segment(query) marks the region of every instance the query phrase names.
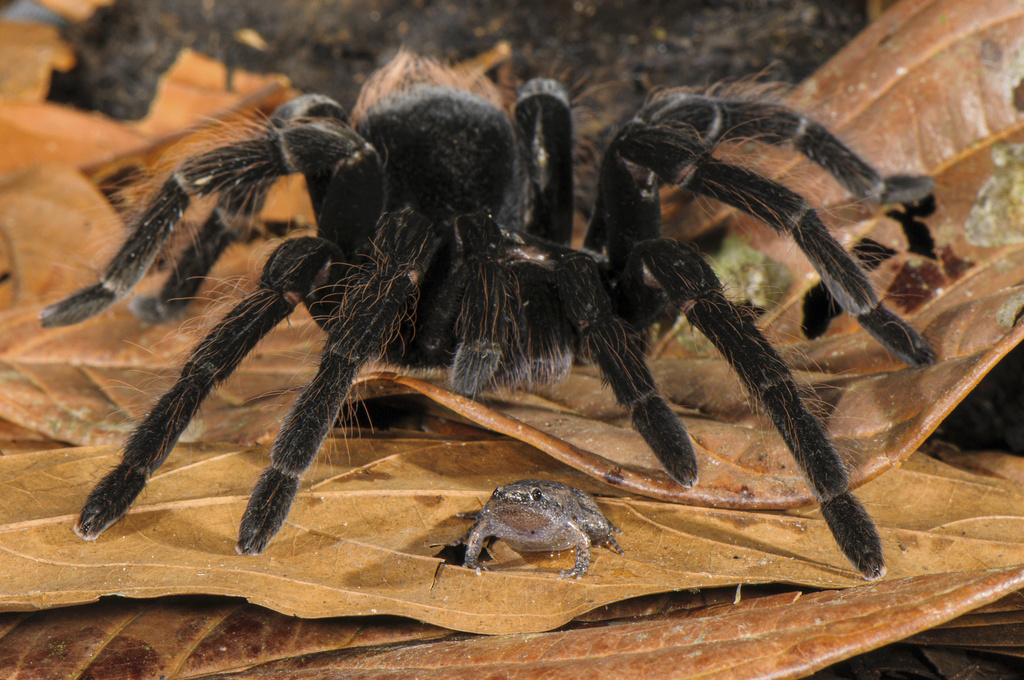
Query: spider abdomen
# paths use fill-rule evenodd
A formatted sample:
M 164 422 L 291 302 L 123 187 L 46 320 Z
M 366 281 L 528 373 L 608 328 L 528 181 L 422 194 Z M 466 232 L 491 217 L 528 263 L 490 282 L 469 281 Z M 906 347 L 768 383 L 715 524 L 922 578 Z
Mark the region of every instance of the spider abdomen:
M 470 92 L 439 85 L 420 84 L 378 101 L 357 124 L 357 131 L 377 149 L 384 163 L 388 210 L 413 208 L 434 220 L 449 220 L 457 215 L 485 211 L 503 223 L 512 216 L 515 192 L 514 136 L 508 117 L 486 100 Z

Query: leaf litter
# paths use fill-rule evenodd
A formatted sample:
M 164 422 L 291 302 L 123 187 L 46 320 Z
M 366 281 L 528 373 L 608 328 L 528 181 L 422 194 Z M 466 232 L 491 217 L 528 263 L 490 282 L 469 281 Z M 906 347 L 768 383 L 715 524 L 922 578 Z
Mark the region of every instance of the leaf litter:
M 499 396 L 477 411 L 437 391 L 433 398 L 463 418 L 497 429 L 493 418 L 511 414 L 551 440 L 540 446 L 576 468 L 606 465 L 588 453 L 603 454 L 612 470 L 638 469 L 637 485 L 615 487 L 590 480 L 523 445 L 505 441 L 406 441 L 372 435 L 336 441 L 311 474 L 286 529 L 263 557 L 242 559 L 233 554 L 234 533 L 250 485 L 266 457 L 251 443 L 270 439 L 288 396 L 266 414 L 257 389 L 287 390 L 304 382 L 317 339 L 301 317 L 268 342 L 253 363 L 256 374 L 205 415 L 204 421 L 240 419 L 242 428 L 202 428 L 195 440 L 247 443 L 181 445 L 129 516 L 93 545 L 71 540 L 70 523 L 93 480 L 119 453 L 112 445 L 144 407 L 110 394 L 112 381 L 135 395 L 158 393 L 153 383 L 173 376 L 176 357 L 193 342 L 207 303 L 189 311 L 191 332 L 143 327 L 120 309 L 83 331 L 84 346 L 31 328 L 40 304 L 13 297 L 0 337 L 5 373 L 28 390 L 0 404 L 2 418 L 66 442 L 104 446 L 11 455 L 1 459 L 5 489 L 26 485 L 1 532 L 6 572 L 39 579 L 13 585 L 4 600 L 8 609 L 90 601 L 107 591 L 146 597 L 179 592 L 237 593 L 282 611 L 315 617 L 342 602 L 351 613 L 399 613 L 456 629 L 492 632 L 500 619 L 514 622 L 506 630 L 546 630 L 607 602 L 660 590 L 777 580 L 827 588 L 859 583 L 836 552 L 813 507 L 782 513 L 748 513 L 728 508 L 784 508 L 810 502 L 774 432 L 746 404 L 746 399 L 716 358 L 702 355 L 685 365 L 676 359 L 696 353 L 671 341 L 660 345 L 656 370 L 697 440 L 706 495 L 684 500 L 718 507 L 712 510 L 647 501 L 637 493 L 679 499 L 643 449 L 622 464 L 612 454 L 633 448 L 630 431 L 591 371 L 575 372 L 569 384 L 532 397 Z M 1011 56 L 1021 52 L 1022 10 L 1012 3 L 988 3 L 983 14 L 971 2 L 918 1 L 901 3 L 792 97 L 845 136 L 901 144 L 868 154 L 897 168 L 931 170 L 939 181 L 940 211 L 926 221 L 936 240 L 939 260 L 897 254 L 873 274 L 883 290 L 938 347 L 940 363 L 924 369 L 901 369 L 846 319 L 837 319 L 820 340 L 784 342 L 800 335 L 800 301 L 813 282 L 805 262 L 742 218 L 711 216 L 795 273 L 781 305 L 768 315 L 769 329 L 829 415 L 829 427 L 862 482 L 907 461 L 858 491 L 882 527 L 891 581 L 853 589 L 850 596 L 907 579 L 945 578 L 944 573 L 1020 565 L 1020 486 L 979 477 L 910 455 L 954 404 L 1019 340 L 1020 329 L 998 325 L 994 314 L 1019 295 L 1021 250 L 1013 246 L 979 247 L 967 243 L 962 228 L 982 183 L 992 172 L 992 144 L 1022 142 L 1022 121 Z M 582 583 L 553 581 L 566 557 L 499 555 L 503 568 L 478 577 L 437 561 L 429 551 L 463 529 L 453 514 L 476 508 L 497 484 L 543 472 L 597 494 L 610 519 L 624 528 L 625 557 L 596 552 L 594 569 Z M 902 246 L 896 223 L 860 206 L 842 206 L 836 197 L 828 214 L 848 241 L 865 236 Z M 971 82 L 949 75 L 966 54 L 977 60 L 979 76 Z M 253 270 L 253 256 L 245 254 L 218 276 L 235 278 Z M 870 75 L 864 87 L 846 87 L 849 72 Z M 966 115 L 973 101 L 985 101 L 981 123 Z M 58 589 L 39 588 L 60 573 L 68 582 Z M 88 418 L 76 399 L 96 400 Z M 1007 571 L 1000 587 L 1020 587 Z M 126 344 L 109 347 L 109 337 L 125 338 Z M 518 603 L 518 615 L 500 607 Z

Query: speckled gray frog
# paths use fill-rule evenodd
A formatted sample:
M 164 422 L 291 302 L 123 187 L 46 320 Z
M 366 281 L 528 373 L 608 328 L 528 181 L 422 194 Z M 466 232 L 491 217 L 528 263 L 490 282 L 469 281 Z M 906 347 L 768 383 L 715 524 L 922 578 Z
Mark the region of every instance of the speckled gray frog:
M 612 535 L 621 531 L 604 517 L 593 498 L 581 490 L 553 481 L 528 479 L 517 481 L 497 488 L 483 508 L 474 515 L 461 515 L 475 520 L 474 524 L 458 543 L 466 543 L 465 567 L 480 570 L 486 569 L 478 561 L 485 539 L 493 536 L 504 540 L 517 552 L 559 551 L 574 548 L 576 552 L 576 561 L 573 569 L 561 572 L 561 578 L 580 578 L 588 570 L 590 563 L 590 548 L 592 544 L 604 545 L 620 554 L 624 553 Z

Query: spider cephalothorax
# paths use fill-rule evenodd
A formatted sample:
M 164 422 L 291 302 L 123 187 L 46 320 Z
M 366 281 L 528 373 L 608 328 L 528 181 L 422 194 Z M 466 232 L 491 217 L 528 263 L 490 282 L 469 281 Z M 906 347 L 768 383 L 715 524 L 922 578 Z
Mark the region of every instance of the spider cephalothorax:
M 721 351 L 792 450 L 841 549 L 867 579 L 884 574 L 880 539 L 863 506 L 850 494 L 847 473 L 820 420 L 806 408 L 789 370 L 751 320 L 727 300 L 714 273 L 695 248 L 661 237 L 659 186 L 672 183 L 750 213 L 797 241 L 838 303 L 901 360 L 917 365 L 933 361 L 931 349 L 918 333 L 880 303 L 861 268 L 829 234 L 813 209 L 799 195 L 770 180 L 717 159 L 712 152 L 720 140 L 751 137 L 788 142 L 830 173 L 858 199 L 900 203 L 920 199 L 934 187 L 927 176 L 882 177 L 819 124 L 778 104 L 670 91 L 654 98 L 615 134 L 604 153 L 583 250 L 569 246 L 574 213 L 571 112 L 566 91 L 554 80 L 532 79 L 521 89 L 511 117 L 502 110 L 484 83 L 403 54 L 368 84 L 351 120 L 336 102 L 314 94 L 283 105 L 261 130 L 242 140 L 194 156 L 182 162 L 135 221 L 133 232 L 98 282 L 43 311 L 46 326 L 75 323 L 96 314 L 130 291 L 146 272 L 194 197 L 217 196 L 215 208 L 160 294 L 141 305 L 151 315 L 169 315 L 187 298 L 229 241 L 238 216 L 257 207 L 271 182 L 284 174 L 303 173 L 316 211 L 318 236 L 287 240 L 268 258 L 255 291 L 236 306 L 193 351 L 176 382 L 128 438 L 121 463 L 100 481 L 85 503 L 75 531 L 92 540 L 125 512 L 166 457 L 210 390 L 234 371 L 243 357 L 299 304 L 305 304 L 327 336 L 318 372 L 297 399 L 272 447 L 271 463 L 257 482 L 241 524 L 238 551 L 259 554 L 282 525 L 301 481 L 333 423 L 360 366 L 377 359 L 404 366 L 448 367 L 452 389 L 471 396 L 492 385 L 529 386 L 564 376 L 574 358 L 594 362 L 667 472 L 683 486 L 697 482 L 697 462 L 685 427 L 659 392 L 645 360 L 639 333 L 671 304 Z

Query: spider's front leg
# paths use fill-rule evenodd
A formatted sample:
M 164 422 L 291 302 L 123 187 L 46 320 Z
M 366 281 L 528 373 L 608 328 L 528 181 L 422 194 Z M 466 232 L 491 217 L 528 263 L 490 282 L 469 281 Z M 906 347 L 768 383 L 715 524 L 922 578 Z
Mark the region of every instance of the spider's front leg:
M 505 347 L 515 341 L 516 326 L 510 320 L 515 317 L 520 305 L 517 278 L 503 260 L 506 255 L 503 240 L 497 224 L 486 215 L 459 216 L 455 222 L 456 234 L 461 243 L 465 256 L 459 272 L 463 274 L 463 297 L 455 328 L 459 343 L 452 363 L 451 380 L 454 391 L 473 397 L 488 386 L 497 370 Z
M 671 477 L 683 486 L 690 487 L 697 481 L 697 461 L 689 436 L 682 422 L 660 394 L 646 361 L 641 343 L 634 330 L 614 313 L 611 300 L 605 291 L 595 262 L 585 254 L 574 253 L 562 257 L 556 268 L 556 280 L 565 313 L 575 325 L 580 335 L 580 344 L 585 357 L 597 364 L 620 404 L 628 408 L 634 426 L 643 437 Z
M 879 535 L 866 510 L 850 492 L 847 471 L 822 422 L 806 408 L 790 370 L 750 318 L 741 312 L 725 297 L 721 285 L 710 266 L 692 246 L 659 238 L 641 243 L 631 253 L 623 283 L 624 292 L 641 298 L 648 291 L 663 290 L 673 304 L 683 311 L 689 322 L 712 342 L 740 377 L 750 394 L 767 412 L 798 464 L 821 507 L 822 514 L 843 553 L 867 579 L 879 579 L 885 572 Z
M 516 138 L 524 171 L 523 204 L 521 208 L 526 232 L 561 245 L 570 245 L 575 210 L 573 201 L 572 114 L 569 97 L 563 86 L 555 80 L 537 78 L 527 82 L 520 91 L 515 110 Z
M 399 332 L 400 324 L 418 294 L 418 281 L 429 265 L 441 240 L 429 221 L 410 210 L 381 217 L 374 240 L 373 259 L 369 265 L 356 269 L 339 285 L 344 287 L 344 294 L 336 310 L 325 323 L 328 338 L 317 374 L 304 389 L 289 413 L 272 447 L 271 462 L 256 483 L 241 522 L 237 551 L 242 554 L 259 554 L 282 526 L 299 487 L 301 474 L 311 465 L 335 420 L 359 368 L 382 355 L 388 344 Z
M 299 302 L 308 300 L 315 290 L 326 283 L 331 263 L 342 259 L 342 253 L 329 242 L 314 237 L 288 240 L 274 252 L 264 267 L 257 290 L 236 306 L 201 342 L 191 354 L 174 386 L 162 397 L 128 438 L 119 464 L 98 483 L 88 497 L 74 531 L 83 538 L 92 540 L 124 514 L 144 487 L 149 477 L 164 461 L 210 391 L 233 373 L 241 361 L 267 333 L 290 314 Z

